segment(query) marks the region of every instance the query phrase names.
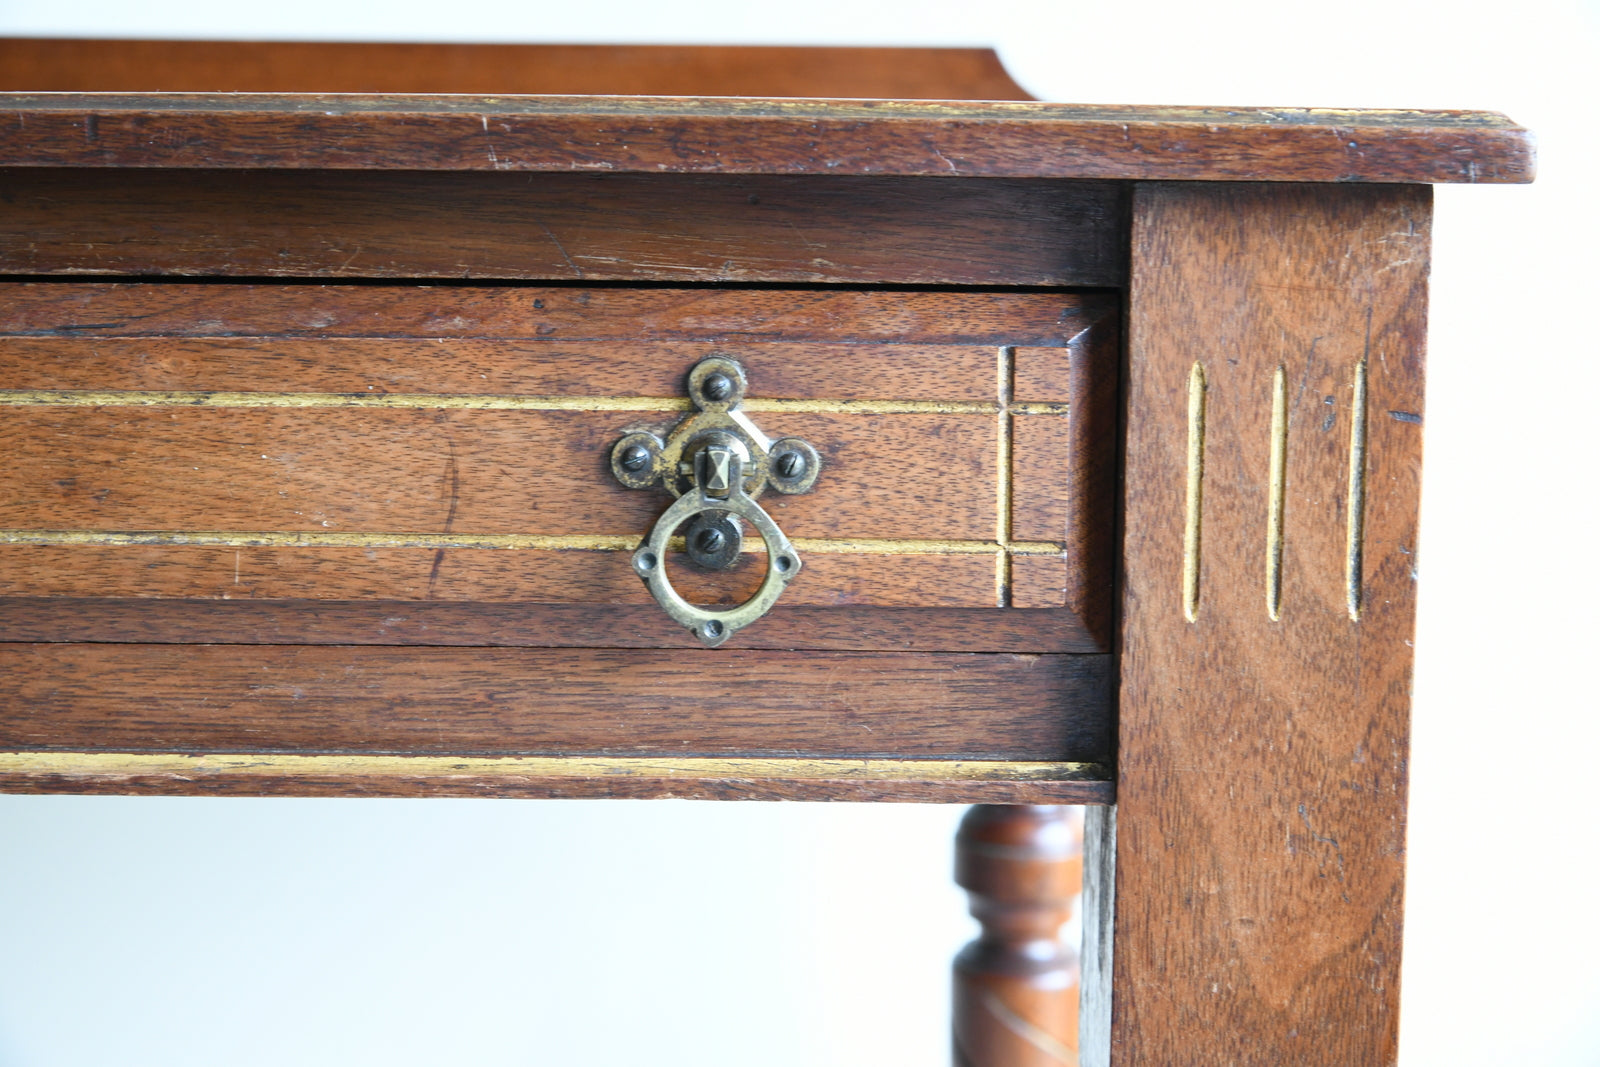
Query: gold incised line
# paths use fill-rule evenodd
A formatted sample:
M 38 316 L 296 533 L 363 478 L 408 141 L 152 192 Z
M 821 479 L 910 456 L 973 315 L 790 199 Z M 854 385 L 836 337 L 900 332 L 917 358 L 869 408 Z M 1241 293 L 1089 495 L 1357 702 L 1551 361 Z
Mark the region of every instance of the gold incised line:
M 88 531 L 0 530 L 0 544 L 103 546 L 160 545 L 177 546 L 280 547 L 308 547 L 502 549 L 633 551 L 638 545 L 638 537 L 622 535 L 482 535 L 407 533 L 371 533 L 215 531 Z
M 1286 477 L 1287 419 L 1286 371 L 1281 364 L 1274 373 L 1272 392 L 1269 467 L 1267 540 L 1266 551 L 1266 597 L 1269 619 L 1278 621 L 1281 613 L 1283 544 Z
M 790 540 L 797 547 L 824 554 L 830 552 L 871 554 L 875 553 L 936 554 L 981 554 L 1002 551 L 1010 555 L 1063 555 L 1066 550 L 1065 544 L 1053 542 L 1010 542 L 943 540 L 896 540 L 816 539 L 797 537 Z
M 1363 551 L 1367 437 L 1367 394 L 1368 362 L 1364 357 L 1357 365 L 1352 384 L 1352 402 L 1347 503 L 1346 586 L 1347 611 L 1352 621 L 1359 621 L 1363 594 Z
M 1069 762 L 840 759 L 584 757 L 523 757 L 485 758 L 441 756 L 118 753 L 52 752 L 0 752 L 0 774 L 56 775 L 86 777 L 128 777 L 150 775 L 199 776 L 248 776 L 252 775 L 421 778 L 498 777 L 507 779 L 611 777 L 616 778 L 929 781 L 1098 781 L 1110 779 L 1110 769 L 1100 764 Z
M 1183 555 L 1183 610 L 1186 620 L 1192 623 L 1197 620 L 1200 598 L 1200 563 L 1202 532 L 1202 497 L 1204 453 L 1206 381 L 1202 364 L 1197 361 L 1192 366 L 1188 380 L 1185 515 Z
M 999 406 L 989 401 L 971 401 L 854 399 L 747 399 L 741 405 L 741 410 L 756 412 L 815 412 L 820 413 L 909 414 L 984 414 L 996 412 Z
M 979 989 L 979 1001 L 987 1012 L 1009 1031 L 1027 1043 L 1050 1060 L 1065 1067 L 1080 1067 L 1078 1053 L 1052 1034 L 1015 1012 L 990 989 Z
M 1013 347 L 1002 346 L 997 349 L 997 387 L 998 405 L 997 428 L 997 480 L 996 542 L 1002 546 L 1010 540 L 1013 501 L 1012 462 L 1013 441 L 1010 415 L 1008 410 L 1013 391 L 1015 356 Z M 1009 606 L 1012 576 L 1009 554 L 997 550 L 995 561 L 996 605 L 1002 608 Z
M 483 535 L 398 533 L 174 531 L 0 530 L 0 544 L 56 546 L 123 546 L 146 545 L 252 547 L 323 547 L 593 551 L 634 551 L 640 539 L 633 535 Z M 795 548 L 822 554 L 989 554 L 1001 551 L 1015 555 L 1062 555 L 1066 545 L 1053 542 L 998 542 L 978 540 L 792 538 Z M 765 553 L 765 545 L 757 539 L 748 539 L 744 551 L 753 554 Z M 675 539 L 674 547 L 682 548 L 681 539 Z
M 346 408 L 594 411 L 647 411 L 682 412 L 694 409 L 689 399 L 639 396 L 538 396 L 481 394 L 305 393 L 218 391 L 49 390 L 0 390 L 0 405 L 13 406 L 269 408 Z M 866 399 L 748 399 L 740 409 L 753 412 L 896 414 L 992 414 L 1002 409 L 999 404 L 987 401 L 965 401 Z

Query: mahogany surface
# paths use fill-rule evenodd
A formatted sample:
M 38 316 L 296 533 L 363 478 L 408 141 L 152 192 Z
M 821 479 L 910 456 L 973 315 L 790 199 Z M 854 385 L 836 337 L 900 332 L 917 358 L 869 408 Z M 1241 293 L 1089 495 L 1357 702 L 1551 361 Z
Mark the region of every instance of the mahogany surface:
M 1105 707 L 1110 677 L 1108 657 L 941 653 L 810 653 L 773 651 L 379 647 L 54 643 L 0 645 L 0 733 L 7 749 L 130 752 L 387 753 L 445 755 L 638 755 L 896 758 L 1105 763 L 1113 745 Z
M 158 643 L 299 644 L 506 647 L 700 648 L 698 640 L 666 618 L 654 603 L 631 605 L 484 603 L 430 601 L 177 600 L 92 597 L 0 597 L 0 641 L 31 643 L 59 641 Z M 726 647 L 849 651 L 910 650 L 949 652 L 1090 653 L 1108 651 L 1073 609 L 999 613 L 992 609 L 829 607 L 802 607 L 778 603 L 762 622 L 732 637 Z M 1030 607 L 1015 584 L 1019 568 L 1037 557 L 1013 558 L 1013 606 Z
M 1159 184 L 1136 189 L 1130 310 L 1112 1035 L 1113 1062 L 1144 1065 L 1213 1063 L 1384 1064 L 1396 1058 L 1411 664 L 1431 190 L 1397 187 Z M 1204 401 L 1200 434 L 1186 433 L 1197 392 Z M 1194 469 L 1200 473 L 1200 494 L 1187 493 Z
M 845 175 L 1332 182 L 1524 182 L 1532 178 L 1533 148 L 1529 133 L 1497 113 L 1461 111 L 1349 111 L 1310 109 L 1117 107 L 1015 102 L 860 101 L 727 98 L 384 96 L 293 94 L 76 94 L 0 93 L 0 166 L 177 168 L 538 171 Z
M 104 92 L 294 92 L 341 93 L 612 94 L 647 96 L 837 97 L 1025 100 L 1031 97 L 1009 77 L 992 49 L 663 45 L 442 44 L 409 43 L 188 41 L 0 38 L 0 90 Z
M 742 360 L 752 381 L 746 408 L 768 431 L 818 441 L 826 474 L 822 491 L 767 502 L 811 570 L 783 605 L 1070 609 L 1100 651 L 1109 642 L 1109 498 L 1117 353 L 1113 303 L 1101 295 L 727 290 L 36 284 L 3 287 L 12 297 L 0 319 L 0 441 L 14 460 L 0 476 L 0 595 L 22 597 L 307 599 L 645 605 L 650 600 L 623 559 L 662 508 L 665 493 L 626 491 L 608 473 L 609 446 L 623 434 L 644 428 L 665 435 L 689 407 L 681 383 L 692 364 L 713 352 Z M 751 552 L 728 574 L 678 573 L 673 580 L 705 603 L 736 603 L 752 594 L 765 571 L 765 556 Z M 998 345 L 973 344 L 973 324 L 1018 313 Z M 1024 341 L 1026 402 L 1011 403 L 1014 347 Z M 823 312 L 807 327 L 791 318 L 806 303 Z M 930 344 L 906 337 L 922 318 Z
M 121 170 L 0 168 L 0 252 L 11 273 L 352 278 L 531 279 L 715 283 L 773 282 L 946 285 L 1117 286 L 1126 281 L 1125 188 L 1113 182 L 783 175 L 511 174 L 482 172 Z

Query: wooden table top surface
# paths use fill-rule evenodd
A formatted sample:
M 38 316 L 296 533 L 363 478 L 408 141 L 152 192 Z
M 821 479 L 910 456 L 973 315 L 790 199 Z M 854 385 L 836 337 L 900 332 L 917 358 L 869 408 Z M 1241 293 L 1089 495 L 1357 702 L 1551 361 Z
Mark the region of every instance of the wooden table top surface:
M 801 98 L 229 93 L 45 93 L 0 93 L 0 166 L 326 169 L 642 173 L 797 174 L 1155 180 L 1419 183 L 1519 183 L 1534 178 L 1532 134 L 1497 112 L 1467 111 L 1279 109 L 1078 105 L 1021 101 L 834 100 Z

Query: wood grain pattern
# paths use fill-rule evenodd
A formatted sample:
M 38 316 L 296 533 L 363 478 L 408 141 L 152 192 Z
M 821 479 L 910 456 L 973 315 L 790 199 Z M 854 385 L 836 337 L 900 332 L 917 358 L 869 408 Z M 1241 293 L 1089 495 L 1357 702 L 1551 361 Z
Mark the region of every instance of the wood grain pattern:
M 8 529 L 327 532 L 453 535 L 580 534 L 643 535 L 670 501 L 665 492 L 628 491 L 609 474 L 609 449 L 624 433 L 644 428 L 665 434 L 680 413 L 316 408 L 91 407 L 12 406 L 0 421 L 0 527 Z M 762 504 L 792 538 L 993 539 L 996 460 L 994 417 L 976 414 L 853 415 L 787 412 L 759 418 L 766 432 L 814 441 L 823 459 L 826 483 L 811 495 L 763 497 Z M 907 446 L 918 441 L 938 441 L 939 451 Z
M 1007 74 L 992 49 L 659 45 L 483 44 L 123 40 L 0 38 L 0 89 L 12 91 L 591 94 L 1023 100 L 1031 98 Z
M 1123 179 L 1408 182 L 1518 182 L 1532 179 L 1533 151 L 1530 135 L 1503 116 L 1485 112 L 1111 107 L 1012 102 L 976 103 L 696 98 L 160 94 L 0 94 L 0 166 L 180 168 L 663 172 Z
M 1081 575 L 1111 576 L 1116 566 L 1118 450 L 1106 445 L 1119 440 L 1118 407 L 1122 354 L 1117 319 L 1109 315 L 1075 334 L 1063 349 L 1021 346 L 1012 350 L 1011 441 L 1012 469 L 1011 536 L 1018 541 L 1062 542 L 1064 551 L 1054 563 L 1040 557 L 1010 559 L 1012 605 L 1027 608 L 1069 607 L 1085 624 L 1105 652 L 1112 648 L 1115 612 L 1112 580 L 1083 582 Z
M 911 758 L 1098 762 L 1111 751 L 1109 664 L 1107 657 L 730 651 L 195 645 L 34 644 L 0 646 L 0 750 L 445 754 L 449 755 L 636 755 Z
M 1124 357 L 1120 317 L 1109 317 L 1095 328 L 1082 330 L 1069 345 L 1067 383 L 1071 415 L 1067 427 L 1066 484 L 1069 518 L 1064 554 L 1067 568 L 1066 607 L 1083 620 L 1104 651 L 1113 649 L 1118 616 L 1115 575 L 1119 569 L 1118 543 L 1124 514 L 1117 499 L 1125 444 L 1119 404 L 1123 394 L 1122 371 Z M 1083 581 L 1082 575 L 1104 575 L 1103 581 Z M 1106 449 L 1109 441 L 1119 442 L 1118 449 Z
M 487 339 L 565 343 L 609 340 L 714 343 L 799 342 L 1059 346 L 1118 306 L 1115 298 L 1105 294 L 1014 292 L 978 293 L 849 289 L 627 288 L 358 285 L 59 283 L 0 282 L 0 336 L 49 336 L 98 338 L 420 338 L 432 340 Z
M 658 648 L 699 648 L 701 642 L 669 620 L 654 603 L 630 605 L 293 600 L 132 600 L 95 598 L 0 598 L 0 642 L 196 643 Z M 912 607 L 796 606 L 786 597 L 756 626 L 737 633 L 723 648 L 1045 653 L 1089 653 L 1103 651 L 1076 615 L 1064 610 L 1014 611 Z
M 1009 558 L 1010 578 L 1010 605 L 1015 608 L 1032 609 L 1061 609 L 1067 606 L 1070 587 L 1076 584 L 1073 571 L 1064 555 L 1016 555 Z M 1097 644 L 1097 650 L 1105 650 L 1104 645 Z M 1083 618 L 1074 612 L 1072 618 Z
M 648 397 L 689 406 L 682 390 L 689 371 L 698 361 L 717 354 L 740 360 L 750 378 L 752 400 L 875 400 L 993 402 L 995 398 L 994 346 L 852 342 L 682 341 L 606 338 L 577 342 L 458 337 L 424 338 L 261 337 L 235 334 L 221 337 L 0 336 L 0 390 L 362 394 L 465 397 Z M 848 372 L 859 365 L 871 365 L 870 376 Z
M 625 563 L 638 538 L 608 551 L 420 547 L 408 548 L 154 544 L 0 544 L 0 596 L 22 598 L 72 597 L 444 602 L 612 605 L 654 605 L 650 594 Z M 784 597 L 785 605 L 965 608 L 996 608 L 996 553 L 816 552 L 798 544 L 808 581 L 795 583 Z M 765 574 L 766 555 L 748 553 L 728 572 L 704 572 L 675 556 L 668 561 L 673 586 L 696 604 L 733 606 L 753 596 Z M 1065 608 L 1064 596 L 1057 602 L 1040 606 Z M 1058 585 L 1068 584 L 1064 566 Z
M 1126 237 L 1122 188 L 1106 182 L 872 177 L 371 172 L 0 169 L 0 267 L 5 273 L 653 281 L 1117 286 L 1125 280 Z
M 1013 350 L 1013 400 L 1020 403 L 1070 403 L 1073 399 L 1070 355 L 1056 348 L 1040 348 L 1020 346 Z M 1111 358 L 1115 359 L 1114 347 Z
M 1058 563 L 1029 607 L 1066 609 L 1088 580 L 1109 586 L 1109 570 L 1061 569 L 1069 538 L 1092 539 L 1104 518 L 1072 515 L 1060 492 L 1078 413 L 1029 416 L 1055 427 L 1035 463 L 1024 446 L 1005 474 L 1024 483 L 1015 501 L 1048 503 L 1045 544 L 997 542 L 1001 346 L 931 343 L 934 318 L 957 330 L 998 310 L 1018 308 L 1028 351 L 1115 369 L 1100 337 L 1114 339 L 1114 308 L 1105 298 L 1057 294 L 859 293 L 820 302 L 794 341 L 743 337 L 741 328 L 793 312 L 783 297 L 809 302 L 813 292 L 149 285 L 15 286 L 0 332 L 0 445 L 12 459 L 0 476 L 0 595 L 645 605 L 648 596 L 621 559 L 665 507 L 666 496 L 617 487 L 605 462 L 613 441 L 636 428 L 666 434 L 684 410 L 682 374 L 711 353 L 740 358 L 753 381 L 749 408 L 765 431 L 816 441 L 825 462 L 825 491 L 764 501 L 807 559 L 808 573 L 785 602 L 794 606 L 994 608 L 1007 605 L 1005 552 L 1052 554 Z M 735 604 L 753 593 L 765 563 L 754 551 L 726 576 L 677 571 L 674 582 L 698 603 Z M 1083 618 L 1063 638 L 1074 648 L 1087 627 L 1104 651 L 1103 620 Z M 1109 465 L 1114 436 L 1102 428 L 1092 451 Z M 147 335 L 153 321 L 197 336 Z M 898 341 L 921 315 L 923 340 Z
M 1058 414 L 1031 414 L 1011 415 L 1013 491 L 1011 506 L 1011 535 L 1019 541 L 1066 542 L 1073 522 L 1076 500 L 1068 499 L 1071 484 L 1070 427 L 1078 413 L 1064 411 Z M 1094 521 L 1110 522 L 1110 512 L 1102 511 Z
M 1079 954 L 1060 938 L 1060 929 L 1069 918 L 1082 881 L 1082 823 L 1079 814 L 1063 807 L 978 805 L 964 815 L 956 837 L 956 881 L 969 895 L 971 913 L 981 924 L 981 935 L 958 953 L 953 966 L 954 1067 L 1077 1067 Z
M 1119 764 L 1112 1062 L 1133 1065 L 1213 1063 L 1380 1064 L 1395 1062 L 1420 421 L 1371 418 L 1356 468 L 1365 492 L 1350 493 L 1351 443 L 1363 375 L 1367 410 L 1420 413 L 1430 191 L 1404 188 L 1152 185 L 1135 192 Z M 1182 427 L 1195 360 L 1204 369 L 1203 502 L 1196 621 L 1185 622 L 1182 590 L 1186 448 Z M 1281 615 L 1271 619 L 1266 586 L 1274 376 L 1281 365 L 1288 376 Z M 1346 560 L 1353 499 L 1361 510 L 1361 609 L 1354 619 L 1346 603 Z
M 708 800 L 900 801 L 932 803 L 1065 803 L 1103 805 L 1114 802 L 1114 783 L 1106 766 L 1080 763 L 762 759 L 506 758 L 228 754 L 0 753 L 0 791 L 22 793 L 349 796 L 448 796 L 695 799 Z

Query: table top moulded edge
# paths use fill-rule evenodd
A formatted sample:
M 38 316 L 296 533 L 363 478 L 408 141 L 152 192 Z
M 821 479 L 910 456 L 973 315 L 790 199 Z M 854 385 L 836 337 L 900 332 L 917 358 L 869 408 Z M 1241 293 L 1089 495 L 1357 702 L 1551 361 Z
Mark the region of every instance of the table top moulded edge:
M 212 93 L 0 93 L 0 167 L 252 168 L 641 173 L 862 175 L 1139 180 L 1422 183 L 1519 183 L 1533 178 L 1534 146 L 1529 132 L 1497 112 L 1125 106 L 1009 102 L 652 97 Z

